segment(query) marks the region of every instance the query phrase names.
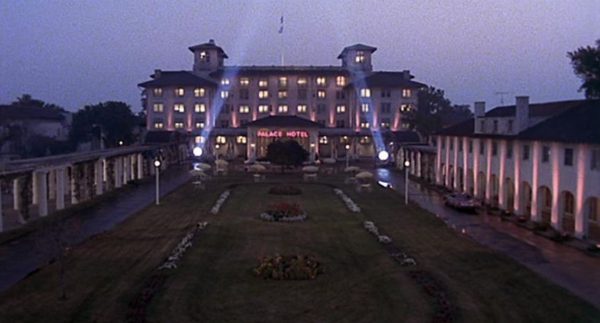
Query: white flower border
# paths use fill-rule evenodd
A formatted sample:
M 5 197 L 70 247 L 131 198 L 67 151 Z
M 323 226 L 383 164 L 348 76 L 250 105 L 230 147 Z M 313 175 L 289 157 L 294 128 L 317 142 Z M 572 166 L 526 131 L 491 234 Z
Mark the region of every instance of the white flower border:
M 264 212 L 259 215 L 260 219 L 271 222 L 302 222 L 306 220 L 307 219 L 307 215 L 305 212 L 297 216 L 283 217 L 282 216 L 279 220 L 275 221 L 275 218 L 271 215 L 265 212 Z
M 229 196 L 231 192 L 230 190 L 227 190 L 223 192 L 219 197 L 212 208 L 211 211 L 212 214 L 215 215 L 220 211 L 220 209 Z
M 372 234 L 377 237 L 379 243 L 384 244 L 389 244 L 393 241 L 389 236 L 380 234 L 379 230 L 373 221 L 364 221 L 363 226 L 366 230 Z M 416 265 L 416 260 L 403 252 L 388 253 L 393 259 L 399 262 L 401 266 L 407 266 L 411 265 L 412 266 Z
M 335 194 L 341 198 L 349 210 L 353 212 L 358 213 L 361 211 L 360 207 L 349 197 L 340 189 L 336 188 L 333 190 Z
M 158 267 L 159 270 L 168 269 L 177 269 L 177 264 L 182 257 L 186 250 L 192 246 L 192 241 L 195 235 L 199 230 L 203 230 L 208 226 L 208 222 L 199 222 L 196 227 L 196 229 L 186 234 L 183 238 L 173 250 L 165 262 Z

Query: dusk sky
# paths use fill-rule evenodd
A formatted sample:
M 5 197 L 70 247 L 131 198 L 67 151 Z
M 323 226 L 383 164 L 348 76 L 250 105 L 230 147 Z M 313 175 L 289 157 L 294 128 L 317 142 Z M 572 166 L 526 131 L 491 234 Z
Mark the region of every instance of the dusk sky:
M 192 70 L 193 56 L 187 47 L 214 39 L 229 55 L 228 65 L 280 65 L 280 48 L 283 40 L 285 63 L 293 65 L 340 65 L 337 56 L 345 46 L 362 43 L 379 48 L 373 55 L 374 70 L 411 71 L 416 80 L 443 89 L 452 103 L 472 105 L 473 101 L 486 100 L 488 108 L 499 105 L 500 97 L 494 92 L 509 92 L 504 102 L 514 104 L 514 95 L 529 95 L 531 102 L 584 98 L 566 53 L 582 46 L 592 45 L 600 36 L 600 1 L 496 1 L 247 1 L 27 1 L 5 0 L 0 2 L 0 103 L 7 104 L 24 93 L 74 111 L 86 105 L 109 100 L 125 101 L 136 111 L 140 111 L 140 90 L 136 84 L 147 80 L 154 69 L 173 70 Z M 284 34 L 277 34 L 282 13 L 284 17 Z

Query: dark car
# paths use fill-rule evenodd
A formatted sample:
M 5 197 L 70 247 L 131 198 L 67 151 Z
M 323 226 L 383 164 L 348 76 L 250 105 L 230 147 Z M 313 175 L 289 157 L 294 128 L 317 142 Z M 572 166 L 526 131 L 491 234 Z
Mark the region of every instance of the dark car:
M 460 210 L 474 211 L 480 206 L 479 202 L 472 197 L 468 194 L 464 193 L 451 193 L 444 196 L 445 202 L 446 205 Z

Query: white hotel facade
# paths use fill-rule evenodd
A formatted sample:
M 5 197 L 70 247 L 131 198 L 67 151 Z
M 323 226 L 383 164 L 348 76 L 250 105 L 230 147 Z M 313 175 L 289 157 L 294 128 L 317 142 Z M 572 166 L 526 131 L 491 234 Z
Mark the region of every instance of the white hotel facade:
M 485 102 L 476 102 L 474 118 L 445 129 L 438 133 L 436 140 L 437 155 L 436 160 L 436 183 L 453 190 L 470 193 L 487 204 L 539 223 L 545 223 L 562 232 L 570 233 L 579 238 L 600 242 L 600 100 L 584 100 L 529 104 L 529 97 L 516 97 L 516 105 L 499 107 L 485 113 Z
M 189 134 L 196 144 L 202 146 L 206 154 L 223 156 L 227 158 L 243 157 L 250 160 L 265 156 L 267 144 L 276 139 L 289 138 L 295 139 L 309 151 L 311 160 L 317 156 L 343 158 L 347 153 L 354 158 L 373 156 L 392 142 L 418 141 L 419 137 L 410 130 L 404 114 L 417 107 L 416 90 L 426 85 L 414 81 L 408 69 L 400 72 L 373 71 L 372 56 L 376 48 L 360 44 L 344 48 L 338 57 L 341 61 L 341 66 L 224 66 L 227 56 L 223 49 L 211 41 L 188 48 L 194 55 L 193 69 L 189 71 L 167 71 L 155 70 L 151 80 L 139 84 L 143 89 L 143 99 L 147 113 L 147 130 L 152 131 L 176 131 Z M 373 133 L 389 140 L 376 146 Z

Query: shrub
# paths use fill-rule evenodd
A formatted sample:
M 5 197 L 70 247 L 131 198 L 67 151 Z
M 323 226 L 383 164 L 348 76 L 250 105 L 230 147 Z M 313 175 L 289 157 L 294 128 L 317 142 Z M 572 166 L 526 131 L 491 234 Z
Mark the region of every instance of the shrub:
M 290 255 L 286 256 L 276 255 L 272 257 L 264 257 L 258 266 L 253 269 L 254 273 L 257 277 L 261 277 L 265 279 L 282 280 L 302 280 L 315 279 L 318 274 L 322 272 L 320 264 L 314 257 L 299 255 Z

